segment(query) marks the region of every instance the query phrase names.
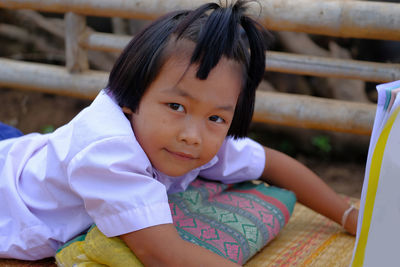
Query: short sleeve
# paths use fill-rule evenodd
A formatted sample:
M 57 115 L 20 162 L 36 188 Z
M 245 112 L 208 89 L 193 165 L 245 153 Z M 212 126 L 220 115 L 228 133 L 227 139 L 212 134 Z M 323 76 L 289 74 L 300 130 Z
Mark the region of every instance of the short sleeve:
M 169 207 L 165 186 L 153 178 L 151 164 L 142 149 L 132 136 L 119 136 L 101 140 L 91 144 L 75 156 L 68 166 L 68 173 L 70 185 L 73 191 L 82 198 L 87 212 L 92 218 L 102 233 L 109 237 L 116 236 L 159 224 L 172 223 L 172 219 Z
M 258 143 L 248 138 L 244 138 L 236 140 L 227 137 L 216 156 L 219 161 L 210 167 L 200 171 L 200 176 L 211 180 L 218 180 L 224 183 L 231 184 L 253 179 L 258 179 L 261 175 L 264 169 L 265 163 L 265 153 L 263 147 Z

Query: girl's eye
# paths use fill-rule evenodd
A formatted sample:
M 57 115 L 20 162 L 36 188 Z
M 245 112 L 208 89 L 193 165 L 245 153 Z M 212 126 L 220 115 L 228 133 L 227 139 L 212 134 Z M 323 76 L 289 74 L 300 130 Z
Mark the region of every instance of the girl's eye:
M 210 115 L 209 120 L 217 123 L 224 123 L 225 121 L 224 119 L 219 116 L 215 115 L 211 116 Z
M 167 103 L 168 107 L 176 111 L 183 112 L 184 110 L 184 109 L 183 105 L 175 103 L 168 103 L 168 105 Z

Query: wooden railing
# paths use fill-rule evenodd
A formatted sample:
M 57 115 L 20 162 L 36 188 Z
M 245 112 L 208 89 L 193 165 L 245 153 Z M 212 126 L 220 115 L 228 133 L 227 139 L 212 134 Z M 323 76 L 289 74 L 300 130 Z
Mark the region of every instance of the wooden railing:
M 88 29 L 85 22 L 85 16 L 96 16 L 152 19 L 169 11 L 194 7 L 209 1 L 199 0 L 73 0 L 0 0 L 0 8 L 15 9 L 30 9 L 45 12 L 65 13 L 66 67 L 44 64 L 32 63 L 0 58 L 0 86 L 25 89 L 79 97 L 92 98 L 106 85 L 108 72 L 89 70 L 86 50 L 117 52 L 121 51 L 131 37 L 95 32 Z M 344 0 L 340 1 L 328 0 L 321 1 L 311 0 L 263 0 L 251 10 L 268 29 L 280 31 L 293 31 L 342 37 L 365 38 L 388 40 L 400 40 L 400 4 L 389 3 Z M 254 121 L 362 134 L 370 134 L 373 122 L 375 110 L 375 104 L 358 103 L 289 94 L 266 92 L 258 92 Z M 303 55 L 271 51 L 267 53 L 266 70 L 289 73 L 317 76 L 356 79 L 375 82 L 386 82 L 400 79 L 400 64 L 381 63 Z

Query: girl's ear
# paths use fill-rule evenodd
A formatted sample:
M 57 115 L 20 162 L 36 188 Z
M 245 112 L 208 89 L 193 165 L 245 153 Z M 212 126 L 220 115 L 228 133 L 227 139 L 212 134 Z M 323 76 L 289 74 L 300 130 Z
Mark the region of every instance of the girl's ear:
M 129 115 L 129 116 L 133 114 L 133 111 L 129 108 L 124 106 L 123 108 L 122 106 L 122 110 L 124 114 Z

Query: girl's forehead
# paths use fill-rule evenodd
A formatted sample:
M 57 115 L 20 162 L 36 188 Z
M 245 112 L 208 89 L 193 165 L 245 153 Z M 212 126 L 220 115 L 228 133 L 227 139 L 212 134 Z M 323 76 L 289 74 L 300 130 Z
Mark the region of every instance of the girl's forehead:
M 196 48 L 196 43 L 188 39 L 177 39 L 173 35 L 168 42 L 166 47 L 163 52 L 164 62 L 162 62 L 163 66 L 167 65 L 168 62 L 172 67 L 174 63 L 180 65 L 182 64 L 188 68 L 190 67 L 190 60 L 192 57 Z M 244 74 L 246 67 L 242 62 L 222 56 L 219 61 L 217 65 L 223 65 L 228 68 L 235 70 L 239 73 Z M 210 52 L 204 57 L 216 57 L 215 53 Z M 193 65 L 198 70 L 199 64 L 195 63 L 191 65 Z
M 232 106 L 236 104 L 237 99 L 242 87 L 242 77 L 239 64 L 231 60 L 222 57 L 219 63 L 211 70 L 206 79 L 200 79 L 196 76 L 198 67 L 196 64 L 190 64 L 190 59 L 179 55 L 172 55 L 165 63 L 155 80 L 148 89 L 147 94 L 178 95 L 193 99 L 197 99 L 199 102 L 204 101 L 210 103 L 218 98 L 219 104 L 227 103 Z
M 191 54 L 185 54 L 177 52 L 170 55 L 166 60 L 161 68 L 161 72 L 167 72 L 175 68 L 183 68 L 186 70 L 182 74 L 182 79 L 184 75 L 186 75 L 189 69 L 194 69 L 196 74 L 200 64 L 194 63 L 190 64 L 190 60 Z M 221 58 L 215 67 L 210 70 L 209 77 L 213 72 L 217 66 L 221 69 L 229 72 L 234 73 L 240 77 L 242 77 L 243 71 L 244 66 L 243 66 L 238 62 L 232 59 L 229 59 L 225 57 L 221 57 Z

